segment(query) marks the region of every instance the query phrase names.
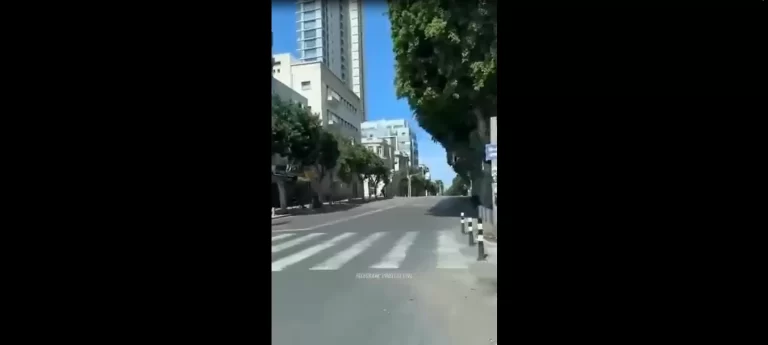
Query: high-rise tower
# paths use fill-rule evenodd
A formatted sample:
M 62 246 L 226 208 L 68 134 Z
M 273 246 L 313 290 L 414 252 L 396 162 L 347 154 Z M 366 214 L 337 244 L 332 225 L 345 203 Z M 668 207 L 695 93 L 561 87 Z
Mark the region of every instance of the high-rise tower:
M 360 120 L 364 122 L 367 118 L 365 104 L 364 61 L 363 48 L 363 16 L 362 5 L 359 0 L 297 0 L 297 33 L 298 47 L 297 51 L 299 60 L 303 62 L 321 61 L 359 97 L 363 106 L 359 112 L 362 116 Z

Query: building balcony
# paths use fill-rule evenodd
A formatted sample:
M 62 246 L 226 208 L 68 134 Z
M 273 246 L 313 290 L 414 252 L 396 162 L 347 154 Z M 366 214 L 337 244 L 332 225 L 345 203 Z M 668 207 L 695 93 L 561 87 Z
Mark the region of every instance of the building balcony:
M 334 106 L 340 104 L 341 100 L 340 96 L 335 92 L 331 91 L 332 92 L 329 92 L 326 99 L 328 104 Z

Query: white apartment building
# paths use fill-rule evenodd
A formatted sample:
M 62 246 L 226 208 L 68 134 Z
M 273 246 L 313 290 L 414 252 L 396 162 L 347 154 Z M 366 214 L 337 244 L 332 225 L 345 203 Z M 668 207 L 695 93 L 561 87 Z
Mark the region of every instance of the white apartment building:
M 307 98 L 273 77 L 272 80 L 272 94 L 278 96 L 281 100 L 286 101 L 290 101 L 296 103 L 298 103 L 301 108 L 309 107 Z
M 361 143 L 365 148 L 378 155 L 384 162 L 385 166 L 392 170 L 394 169 L 394 165 L 395 151 L 393 146 L 391 146 L 388 140 L 377 138 L 362 138 Z
M 363 138 L 378 138 L 388 140 L 394 147 L 396 152 L 402 153 L 406 155 L 410 158 L 410 165 L 415 167 L 419 165 L 418 155 L 419 155 L 417 139 L 415 133 L 410 127 L 408 122 L 404 119 L 397 119 L 395 120 L 387 120 L 369 121 L 362 123 L 361 132 Z
M 366 120 L 364 71 L 363 56 L 363 16 L 362 5 L 359 0 L 296 0 L 298 57 L 301 62 L 321 62 L 358 96 L 361 101 L 358 114 L 362 122 Z
M 381 158 L 385 166 L 390 170 L 390 179 L 395 172 L 395 159 L 397 159 L 396 153 L 394 147 L 390 145 L 389 140 L 378 138 L 362 138 L 361 143 L 364 147 L 374 153 Z M 385 184 L 383 181 L 379 181 L 378 185 L 373 188 L 372 181 L 366 180 L 363 185 L 365 195 L 372 195 L 370 194 L 382 195 L 384 190 Z M 387 191 L 387 195 L 393 192 L 397 190 L 392 188 L 397 186 L 397 184 L 389 183 L 390 190 Z
M 342 135 L 353 139 L 356 143 L 360 142 L 360 131 L 361 119 L 360 112 L 362 107 L 360 99 L 324 64 L 319 61 L 309 62 L 303 62 L 286 53 L 274 55 L 273 77 L 307 99 L 307 103 L 313 114 L 319 116 L 324 127 L 333 130 Z

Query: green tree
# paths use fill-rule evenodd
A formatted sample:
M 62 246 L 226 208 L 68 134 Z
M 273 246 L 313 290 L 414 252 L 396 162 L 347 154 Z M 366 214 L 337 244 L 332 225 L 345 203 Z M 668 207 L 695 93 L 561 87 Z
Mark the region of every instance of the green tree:
M 322 188 L 322 183 L 329 171 L 335 167 L 340 154 L 338 145 L 335 137 L 323 129 L 318 117 L 313 115 L 306 109 L 292 102 L 285 102 L 274 96 L 272 102 L 272 153 L 282 156 L 287 160 L 289 172 L 293 170 L 311 174 L 310 183 L 313 190 L 312 207 L 322 207 L 320 199 Z M 278 185 L 281 195 L 281 207 L 284 207 L 284 188 L 279 180 Z
M 396 62 L 396 87 L 398 97 L 407 99 L 420 126 L 433 136 L 433 140 L 443 145 L 449 157 L 448 162 L 457 173 L 477 181 L 478 186 L 486 178 L 482 168 L 484 147 L 489 141 L 489 118 L 496 115 L 496 2 L 479 1 L 475 2 L 465 2 L 442 0 L 426 0 L 410 2 L 389 1 L 389 12 Z
M 376 198 L 379 194 L 375 192 L 380 182 L 384 184 L 384 188 L 389 183 L 389 179 L 390 169 L 385 165 L 383 160 L 379 157 L 375 156 L 371 163 L 370 170 L 370 180 L 374 189 L 374 194 Z
M 444 185 L 442 180 L 436 180 L 435 183 L 437 190 L 437 194 L 439 195 L 443 193 L 444 191 Z
M 336 137 L 340 153 L 337 168 L 337 175 L 341 181 L 347 184 L 352 184 L 354 181 L 355 175 L 352 169 L 355 148 L 352 140 L 338 135 Z
M 312 172 L 315 193 L 313 200 L 313 207 L 322 207 L 321 197 L 322 183 L 327 176 L 331 178 L 333 173 L 329 174 L 336 165 L 340 154 L 339 145 L 334 135 L 324 130 L 321 130 L 315 150 L 312 154 L 313 156 L 314 164 L 311 166 L 314 171 Z M 332 177 L 329 184 L 333 184 Z M 333 193 L 332 187 L 330 192 Z
M 356 178 L 358 182 L 363 182 L 374 174 L 372 169 L 380 158 L 372 152 L 361 145 L 352 145 L 347 153 L 345 162 L 350 174 Z M 365 199 L 365 195 L 363 195 L 363 199 Z
M 457 196 L 464 196 L 468 193 L 469 185 L 467 179 L 457 174 L 454 178 L 451 185 L 445 192 L 446 195 Z

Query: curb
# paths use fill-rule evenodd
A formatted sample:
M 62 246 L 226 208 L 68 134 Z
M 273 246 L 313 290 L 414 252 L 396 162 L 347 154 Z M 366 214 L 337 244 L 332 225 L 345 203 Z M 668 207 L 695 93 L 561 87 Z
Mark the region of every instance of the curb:
M 287 214 L 283 214 L 281 215 L 277 215 L 271 218 L 272 220 L 288 217 L 292 215 Z

